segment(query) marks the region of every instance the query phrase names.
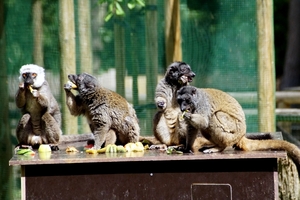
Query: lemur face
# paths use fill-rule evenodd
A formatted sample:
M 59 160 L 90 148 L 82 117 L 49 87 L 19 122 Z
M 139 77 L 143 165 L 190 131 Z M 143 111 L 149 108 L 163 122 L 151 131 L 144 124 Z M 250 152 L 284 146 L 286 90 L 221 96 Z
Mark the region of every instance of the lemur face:
M 184 62 L 174 62 L 169 66 L 167 71 L 166 74 L 167 81 L 169 84 L 176 85 L 184 86 L 190 84 L 188 83 L 193 81 L 191 80 L 195 77 L 195 73 L 193 72 L 188 64 Z
M 192 86 L 185 86 L 178 90 L 177 93 L 177 101 L 180 106 L 181 111 L 187 111 L 191 113 L 193 113 L 194 112 L 196 107 L 195 106 L 195 100 L 194 100 L 197 89 Z
M 45 80 L 45 77 L 44 68 L 32 64 L 28 64 L 21 67 L 20 72 L 19 70 L 20 74 L 19 79 L 20 83 L 23 83 L 28 86 L 33 86 L 31 87 L 37 88 L 41 87 Z
M 72 74 L 68 75 L 68 79 L 76 86 L 72 86 L 72 88 L 78 90 L 79 92 L 85 89 L 97 87 L 95 86 L 98 84 L 98 80 L 93 76 L 86 73 L 83 73 L 81 74 L 76 75 Z

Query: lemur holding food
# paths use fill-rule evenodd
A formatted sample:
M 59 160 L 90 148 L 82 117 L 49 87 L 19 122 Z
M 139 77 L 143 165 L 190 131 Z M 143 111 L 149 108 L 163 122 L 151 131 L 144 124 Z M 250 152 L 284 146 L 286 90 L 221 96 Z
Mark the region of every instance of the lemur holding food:
M 66 103 L 72 115 L 77 116 L 82 115 L 86 117 L 87 119 L 95 139 L 94 149 L 98 149 L 109 144 L 120 144 L 124 145 L 130 142 L 138 142 L 140 133 L 140 129 L 136 113 L 132 105 L 123 97 L 117 93 L 103 87 L 99 83 L 96 77 L 86 73 L 76 75 L 72 74 L 68 75 L 69 81 L 64 87 L 66 95 Z M 79 93 L 75 96 L 71 90 L 73 89 Z
M 183 118 L 184 118 L 189 127 L 189 131 L 187 134 L 186 148 L 191 149 L 194 144 L 195 139 L 199 131 L 201 132 L 204 137 L 215 145 L 213 148 L 209 148 L 202 152 L 207 153 L 221 152 L 227 147 L 234 147 L 238 149 L 246 151 L 263 150 L 268 150 L 272 149 L 277 150 L 286 150 L 289 155 L 295 162 L 300 167 L 300 149 L 295 145 L 286 141 L 273 139 L 255 140 L 246 138 L 246 128 L 245 115 L 241 106 L 232 96 L 220 90 L 214 89 L 204 89 L 191 86 L 185 86 L 177 91 L 177 101 L 183 114 Z
M 52 93 L 48 83 L 45 78 L 44 68 L 31 64 L 21 66 L 20 70 L 19 83 L 19 87 L 15 97 L 17 107 L 21 109 L 22 115 L 20 120 L 16 129 L 16 135 L 20 145 L 26 145 L 37 146 L 41 144 L 56 144 L 59 142 L 62 132 L 60 128 L 61 124 L 61 113 L 57 102 Z

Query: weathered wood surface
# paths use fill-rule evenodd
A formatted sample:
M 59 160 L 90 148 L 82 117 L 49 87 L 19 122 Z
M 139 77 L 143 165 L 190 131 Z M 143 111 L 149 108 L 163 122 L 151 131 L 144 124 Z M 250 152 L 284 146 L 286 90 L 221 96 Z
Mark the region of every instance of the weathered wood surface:
M 31 157 L 22 156 L 14 155 L 10 161 L 9 160 L 9 165 L 33 165 L 44 164 L 83 163 L 106 162 L 122 162 L 149 161 L 155 161 L 190 160 L 211 160 L 226 159 L 230 160 L 235 159 L 257 159 L 280 158 L 286 158 L 286 152 L 282 151 L 256 151 L 248 152 L 240 151 L 229 149 L 221 153 L 205 154 L 198 152 L 194 154 L 189 153 L 179 154 L 168 154 L 164 151 L 156 150 L 147 150 L 143 152 L 112 153 L 94 154 L 87 154 L 82 149 L 76 153 L 68 153 L 63 150 L 56 151 L 52 152 L 49 159 L 44 159 L 42 158 L 44 155 L 37 152 L 35 156 Z
M 296 200 L 300 199 L 300 191 L 299 178 L 299 174 L 295 165 L 293 161 L 289 158 L 287 159 L 279 159 L 278 162 L 278 180 L 279 194 L 279 198 L 282 200 Z
M 35 156 L 31 157 L 22 156 L 14 155 L 12 159 L 9 162 L 10 165 L 21 165 L 44 164 L 71 163 L 115 162 L 134 161 L 146 161 L 163 160 L 168 161 L 175 160 L 198 160 L 221 159 L 243 159 L 256 158 L 260 159 L 271 158 L 281 158 L 283 159 L 287 157 L 286 151 L 254 151 L 248 152 L 236 150 L 229 148 L 222 152 L 218 153 L 208 154 L 204 154 L 200 152 L 179 154 L 168 154 L 164 151 L 154 150 L 146 150 L 143 152 L 112 153 L 94 154 L 88 154 L 83 150 L 83 146 L 76 148 L 80 151 L 76 153 L 68 153 L 65 151 L 66 145 L 64 144 L 59 144 L 60 151 L 53 151 L 48 159 L 40 158 L 45 155 L 41 155 L 37 152 Z M 281 140 L 282 136 L 280 132 L 272 133 L 272 138 L 277 140 Z M 247 135 L 257 135 L 264 134 L 266 133 L 247 133 Z M 75 143 L 71 143 L 67 146 L 71 146 Z

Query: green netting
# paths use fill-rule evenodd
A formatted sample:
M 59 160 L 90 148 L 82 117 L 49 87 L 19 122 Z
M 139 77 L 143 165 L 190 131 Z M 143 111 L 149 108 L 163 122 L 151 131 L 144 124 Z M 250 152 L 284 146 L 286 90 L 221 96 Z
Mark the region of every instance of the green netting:
M 256 8 L 255 1 L 201 1 L 201 5 L 196 1 L 181 1 L 180 11 L 181 17 L 182 46 L 183 60 L 189 63 L 197 75 L 193 84 L 199 87 L 211 87 L 221 89 L 228 92 L 257 92 L 257 59 L 256 36 Z M 148 109 L 153 107 L 148 104 L 154 101 L 146 98 L 146 91 L 148 87 L 146 83 L 146 57 L 148 53 L 145 45 L 146 33 L 145 12 L 155 8 L 157 12 L 157 19 L 158 67 L 158 73 L 163 76 L 166 65 L 165 61 L 164 34 L 164 6 L 163 1 L 158 1 L 156 7 L 149 7 L 141 9 L 127 10 L 123 21 L 117 21 L 112 19 L 106 22 L 102 19 L 105 14 L 106 6 L 99 5 L 97 1 L 91 1 L 91 25 L 93 60 L 93 74 L 99 76 L 104 86 L 116 91 L 119 86 L 123 88 L 123 84 L 116 83 L 116 77 L 115 59 L 120 55 L 115 55 L 114 42 L 115 38 L 114 31 L 114 24 L 117 23 L 124 28 L 125 46 L 125 64 L 126 68 L 125 83 L 125 95 L 127 99 L 135 104 L 141 123 L 146 125 L 142 131 L 143 134 L 151 134 L 150 121 L 152 117 L 146 114 Z M 12 76 L 12 85 L 16 88 L 17 84 L 16 80 L 19 67 L 27 63 L 33 63 L 33 40 L 31 2 L 27 1 L 6 1 L 6 44 L 8 73 Z M 57 87 L 62 87 L 58 84 L 60 63 L 58 1 L 43 1 L 43 18 L 44 66 L 48 72 L 47 79 L 53 87 L 58 100 L 61 94 Z M 257 118 L 248 117 L 248 131 L 257 131 Z M 78 37 L 76 37 L 77 60 L 76 64 L 77 72 L 84 71 L 85 66 L 80 66 L 79 58 L 80 50 L 78 46 Z M 75 0 L 75 23 L 76 35 L 78 35 L 78 13 L 82 11 L 78 10 L 78 2 Z M 132 78 L 137 76 L 138 82 L 138 95 L 134 94 Z M 256 109 L 256 102 L 246 105 L 242 103 L 244 108 Z M 12 118 L 18 118 L 15 111 Z M 21 11 L 22 17 L 18 16 Z M 13 89 L 12 94 L 17 90 Z
M 257 93 L 257 46 L 256 1 L 200 1 L 196 1 L 188 0 L 181 4 L 181 21 L 183 60 L 188 62 L 196 73 L 196 76 L 194 84 L 199 87 L 209 87 L 221 89 L 227 92 Z M 253 99 L 251 93 L 249 96 L 239 100 L 246 112 L 247 128 L 247 132 L 254 132 L 258 130 L 257 103 L 257 99 Z
M 181 6 L 182 19 L 183 59 L 188 61 L 197 73 L 196 85 L 200 87 L 212 87 L 221 89 L 227 91 L 257 91 L 257 53 L 256 13 L 256 6 L 255 1 L 203 1 L 198 5 L 197 9 L 185 4 Z
M 239 99 L 246 113 L 248 132 L 258 132 L 257 105 L 257 99 L 252 97 L 257 95 L 257 48 L 256 1 L 240 0 L 225 1 L 209 0 L 180 0 L 180 7 L 183 61 L 189 63 L 196 75 L 193 85 L 200 87 L 211 87 L 234 93 L 246 94 L 245 98 Z M 146 46 L 146 29 L 148 25 L 145 19 L 145 13 L 154 10 L 157 14 L 157 58 L 157 66 L 150 66 L 157 69 L 159 78 L 163 75 L 167 66 L 165 59 L 166 54 L 164 28 L 165 24 L 164 13 L 164 1 L 157 1 L 157 5 L 152 5 L 140 9 L 126 10 L 126 17 L 121 21 L 112 19 L 107 22 L 103 21 L 108 6 L 98 4 L 98 0 L 90 0 L 91 8 L 90 12 L 91 20 L 92 53 L 93 59 L 92 73 L 99 78 L 104 87 L 117 91 L 119 87 L 125 87 L 125 96 L 136 108 L 140 123 L 142 135 L 151 135 L 153 113 L 155 109 L 152 98 L 147 97 L 147 90 L 157 83 L 146 84 L 147 74 L 146 62 L 150 53 Z M 20 117 L 20 113 L 14 102 L 14 96 L 18 86 L 18 71 L 21 66 L 33 62 L 32 1 L 28 0 L 21 1 L 11 0 L 5 0 L 5 58 L 8 76 L 10 120 L 10 131 L 13 139 L 11 143 L 16 144 L 15 131 L 16 124 Z M 60 89 L 63 83 L 59 83 L 60 59 L 59 30 L 58 0 L 43 0 L 43 43 L 44 65 L 47 73 L 46 77 L 58 101 L 62 104 Z M 116 55 L 114 43 L 116 38 L 114 30 L 115 23 L 119 25 L 124 29 L 125 47 L 124 51 L 126 70 L 124 84 L 117 82 L 116 71 L 116 60 L 122 55 Z M 76 40 L 76 67 L 78 73 L 85 70 L 85 66 L 80 66 L 80 51 L 78 43 L 78 15 L 81 11 L 78 7 L 78 0 L 74 0 Z M 83 132 L 82 124 L 86 124 L 83 118 L 78 120 L 79 126 L 79 133 Z

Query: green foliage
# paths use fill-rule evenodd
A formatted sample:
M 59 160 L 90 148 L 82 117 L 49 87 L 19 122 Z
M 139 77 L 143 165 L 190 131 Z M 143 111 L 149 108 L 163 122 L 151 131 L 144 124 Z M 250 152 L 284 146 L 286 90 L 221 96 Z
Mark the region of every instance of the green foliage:
M 101 4 L 106 3 L 108 4 L 108 10 L 107 14 L 105 18 L 105 21 L 109 21 L 113 16 L 121 16 L 121 17 L 125 16 L 125 12 L 122 5 L 127 3 L 127 7 L 130 9 L 132 9 L 136 7 L 137 6 L 144 7 L 145 5 L 145 4 L 144 0 L 107 0 L 99 0 L 100 5 Z

